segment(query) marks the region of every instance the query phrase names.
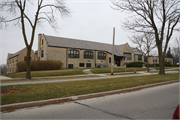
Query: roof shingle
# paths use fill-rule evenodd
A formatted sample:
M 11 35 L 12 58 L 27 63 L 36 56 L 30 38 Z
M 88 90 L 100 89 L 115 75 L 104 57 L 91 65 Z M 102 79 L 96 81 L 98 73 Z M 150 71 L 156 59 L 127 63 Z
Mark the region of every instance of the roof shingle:
M 83 49 L 94 50 L 103 51 L 107 51 L 107 52 L 112 54 L 112 45 L 110 44 L 103 43 L 93 42 L 82 40 L 72 39 L 68 38 L 56 37 L 52 36 L 44 35 L 46 42 L 47 40 L 48 46 L 59 47 L 72 48 Z M 124 57 L 124 55 L 122 55 L 121 56 L 120 51 L 122 51 L 123 45 L 115 45 L 115 48 L 114 53 L 117 57 L 118 56 Z

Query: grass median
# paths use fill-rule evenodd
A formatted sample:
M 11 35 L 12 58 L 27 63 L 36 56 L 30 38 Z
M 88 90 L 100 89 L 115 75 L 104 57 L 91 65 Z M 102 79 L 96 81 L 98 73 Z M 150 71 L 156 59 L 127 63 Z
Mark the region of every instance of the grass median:
M 138 76 L 118 78 L 108 79 L 80 81 L 67 82 L 55 83 L 35 84 L 31 85 L 24 85 L 6 86 L 2 86 L 1 89 L 1 105 L 16 103 L 31 101 L 34 101 L 48 99 L 65 97 L 79 95 L 93 93 L 108 91 L 121 89 L 150 84 L 168 81 L 172 80 L 176 80 L 179 78 L 179 74 L 175 73 L 177 74 L 156 75 Z M 11 94 L 11 93 L 4 95 L 2 95 L 2 91 L 9 91 L 7 90 L 12 90 L 17 91 L 17 93 Z
M 65 70 L 57 70 L 43 71 L 31 71 L 31 77 L 40 77 L 55 76 L 60 76 L 71 75 L 75 75 L 86 74 L 82 71 L 85 69 L 67 69 Z M 26 74 L 26 72 L 19 72 L 15 73 L 11 73 L 6 75 L 7 77 L 16 78 L 25 78 Z
M 136 69 L 136 71 L 146 71 L 147 69 L 148 68 L 136 67 L 130 67 L 126 68 L 114 68 L 113 71 L 114 73 L 121 72 L 126 72 L 124 71 L 129 72 L 134 72 L 134 69 Z M 92 67 L 91 72 L 95 74 L 107 73 L 111 73 L 111 68 L 93 68 Z

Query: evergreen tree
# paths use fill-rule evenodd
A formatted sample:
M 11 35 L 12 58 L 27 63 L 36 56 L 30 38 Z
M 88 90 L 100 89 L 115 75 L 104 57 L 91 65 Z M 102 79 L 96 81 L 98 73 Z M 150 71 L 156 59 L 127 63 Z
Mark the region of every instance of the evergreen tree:
M 171 48 L 169 46 L 169 49 L 166 54 L 166 57 L 169 58 L 173 58 L 173 54 L 171 52 Z

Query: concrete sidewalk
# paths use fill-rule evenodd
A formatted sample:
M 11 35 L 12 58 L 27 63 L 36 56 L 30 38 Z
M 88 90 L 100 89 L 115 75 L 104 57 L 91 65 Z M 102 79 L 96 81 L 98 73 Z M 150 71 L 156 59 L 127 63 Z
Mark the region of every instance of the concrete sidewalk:
M 22 82 L 6 83 L 1 83 L 0 86 L 4 86 L 17 85 L 33 84 L 49 83 L 60 82 L 65 82 L 76 81 L 91 80 L 107 79 L 112 78 L 128 77 L 139 76 L 152 75 L 159 74 L 157 73 L 152 73 L 138 72 L 141 74 L 136 74 L 120 75 L 111 75 L 113 76 L 109 75 L 109 76 L 105 74 L 103 74 L 105 76 L 102 76 L 102 74 L 99 74 L 100 75 L 103 77 L 98 77 L 82 78 L 66 79 L 53 80 L 39 81 L 28 81 Z M 178 71 L 168 71 L 165 73 L 178 73 Z M 81 75 L 77 75 L 75 76 L 79 76 Z M 95 75 L 99 75 L 97 74 L 95 74 Z M 43 80 L 43 77 L 42 78 Z
M 78 100 L 93 98 L 97 97 L 101 97 L 109 95 L 124 93 L 135 91 L 136 91 L 147 88 L 161 85 L 169 84 L 177 82 L 179 82 L 179 80 L 172 80 L 174 81 L 170 81 L 158 83 L 146 85 L 140 86 L 129 88 L 122 89 L 118 90 L 109 91 L 96 93 L 81 95 L 68 97 L 63 98 L 59 98 L 44 100 L 35 101 L 27 102 L 18 103 L 5 105 L 1 105 L 1 112 L 10 111 L 14 110 L 19 109 L 25 108 L 38 106 L 39 107 L 46 105 L 54 104 L 58 104 L 62 103 L 75 101 Z
M 8 80 L 12 79 L 12 78 L 4 76 L 0 76 L 0 80 Z

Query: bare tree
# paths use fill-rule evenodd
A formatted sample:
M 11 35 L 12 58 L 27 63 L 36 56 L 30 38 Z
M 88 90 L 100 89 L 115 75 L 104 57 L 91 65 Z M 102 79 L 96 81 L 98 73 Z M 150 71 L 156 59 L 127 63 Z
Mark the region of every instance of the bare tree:
M 5 64 L 1 64 L 0 69 L 0 75 L 5 75 L 7 71 L 7 66 Z
M 174 46 L 175 45 L 173 48 L 173 50 L 174 62 L 172 63 L 176 63 L 174 64 L 179 63 L 180 55 L 180 36 L 178 40 L 178 38 L 176 38 L 175 42 Z
M 142 51 L 144 52 L 145 58 L 147 55 L 147 61 L 148 73 L 149 71 L 149 62 L 148 61 L 149 55 L 151 51 L 152 50 L 156 47 L 154 35 L 149 33 L 150 34 L 144 33 L 141 35 L 135 35 L 131 38 L 130 39 L 134 44 L 138 45 L 138 48 Z
M 133 16 L 131 17 L 123 23 L 123 26 L 128 30 L 136 32 L 143 33 L 147 31 L 154 31 L 151 33 L 153 33 L 155 37 L 156 45 L 158 49 L 159 60 L 160 68 L 159 74 L 165 74 L 164 65 L 165 56 L 168 44 L 175 30 L 178 30 L 177 25 L 180 21 L 180 0 L 113 0 L 112 3 L 114 5 L 113 9 L 123 11 L 127 11 L 133 13 Z M 165 41 L 165 45 L 163 48 L 163 41 Z
M 34 40 L 35 32 L 37 25 L 41 25 L 43 21 L 44 22 L 47 22 L 55 31 L 58 27 L 57 26 L 57 19 L 55 16 L 55 12 L 60 13 L 62 17 L 67 16 L 70 14 L 70 11 L 63 0 L 53 0 L 46 2 L 48 1 L 40 0 L 4 0 L 0 2 L 0 10 L 2 13 L 0 16 L 0 27 L 5 29 L 10 22 L 14 22 L 13 25 L 20 25 L 20 27 L 21 27 L 24 40 L 27 50 L 26 62 L 27 70 L 26 78 L 29 79 L 31 79 L 30 67 L 30 60 L 31 50 Z M 26 23 L 30 23 L 29 24 L 31 27 L 31 37 L 28 44 L 28 40 L 26 30 Z M 27 13 L 28 7 L 31 7 L 31 9 L 35 9 L 35 14 L 33 17 L 33 19 L 29 14 L 29 17 Z M 36 3 L 34 6 L 34 2 Z

